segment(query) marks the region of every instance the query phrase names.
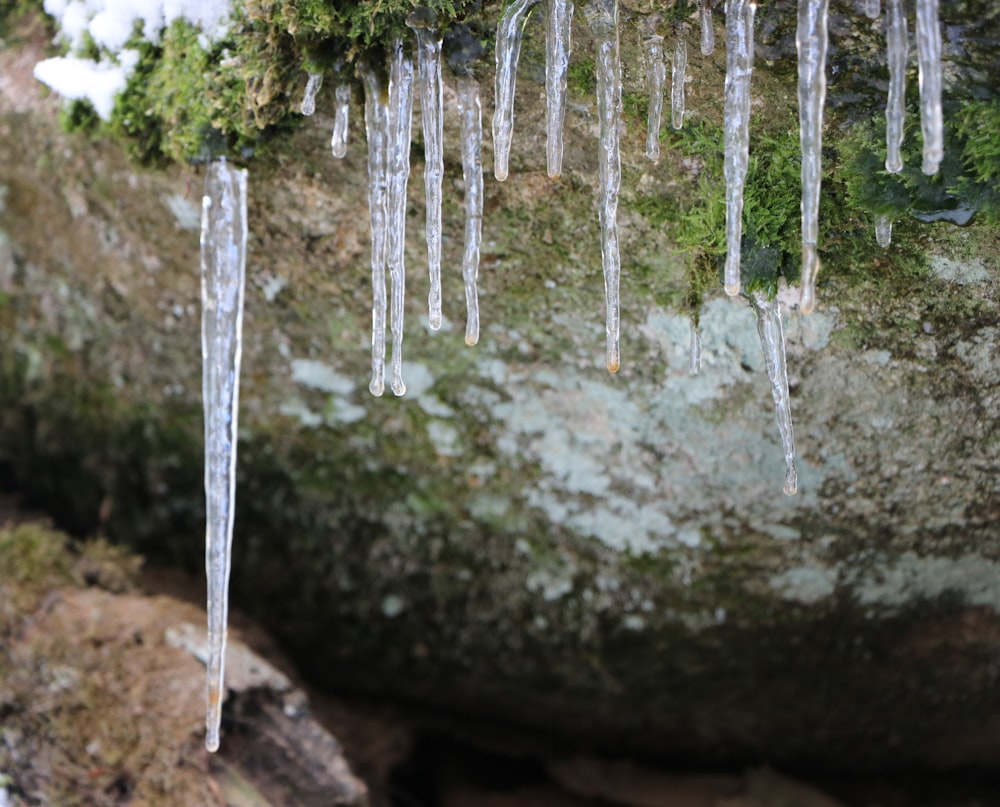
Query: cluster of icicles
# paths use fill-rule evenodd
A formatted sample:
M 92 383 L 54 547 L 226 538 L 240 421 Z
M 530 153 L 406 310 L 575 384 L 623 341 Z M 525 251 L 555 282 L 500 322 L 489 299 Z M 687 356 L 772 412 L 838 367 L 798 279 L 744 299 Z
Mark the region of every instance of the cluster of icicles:
M 247 229 L 245 172 L 219 159 L 208 166 L 202 218 L 203 389 L 205 413 L 207 522 L 206 561 L 208 578 L 207 749 L 218 749 L 224 682 L 228 584 L 233 533 L 238 396 Z M 365 93 L 373 293 L 371 394 L 383 394 L 385 367 L 386 269 L 389 275 L 389 326 L 392 336 L 390 389 L 397 395 L 405 394 L 401 358 L 405 285 L 404 240 L 415 66 L 402 39 L 390 46 L 387 89 L 371 65 L 358 65 Z M 599 179 L 601 243 L 606 295 L 606 361 L 609 372 L 619 370 L 619 258 L 617 210 L 621 172 L 619 149 L 621 90 L 617 0 L 588 0 L 583 12 L 596 40 L 597 105 L 599 120 Z M 799 0 L 797 40 L 802 168 L 802 238 L 801 311 L 810 312 L 815 306 L 822 125 L 825 90 L 828 0 Z M 730 296 L 740 293 L 743 191 L 747 167 L 755 5 L 747 0 L 725 0 L 727 58 L 724 123 L 727 252 L 723 285 Z M 430 277 L 429 324 L 434 331 L 441 327 L 441 211 L 443 168 L 441 41 L 432 12 L 420 8 L 407 20 L 416 35 L 417 81 L 421 101 L 425 151 L 426 237 Z M 483 200 L 481 103 L 479 85 L 470 70 L 457 76 L 466 218 L 463 272 L 467 310 L 466 343 L 474 345 L 480 335 L 477 290 Z M 502 13 L 497 32 L 495 104 L 493 131 L 495 178 L 507 178 L 516 76 L 522 32 L 530 11 L 543 0 L 511 0 Z M 917 0 L 917 31 L 924 173 L 935 174 L 942 158 L 941 41 L 936 0 Z M 547 173 L 552 178 L 560 176 L 573 6 L 572 0 L 546 0 Z M 786 464 L 785 494 L 797 491 L 792 422 L 779 303 L 756 291 L 748 295 L 765 356 Z M 887 108 L 887 171 L 900 172 L 907 37 L 903 0 L 887 0 L 887 38 L 890 81 Z M 646 155 L 658 161 L 660 120 L 665 83 L 662 37 L 652 22 L 642 30 L 650 98 Z M 682 28 L 676 39 L 672 69 L 671 123 L 682 128 L 687 49 Z M 331 151 L 338 159 L 346 155 L 350 86 L 342 80 L 337 87 Z M 715 44 L 710 0 L 699 8 L 702 54 L 711 54 Z M 312 115 L 323 76 L 310 74 L 301 111 Z M 691 374 L 700 372 L 701 342 L 696 323 L 691 324 Z M 892 222 L 883 217 L 877 221 L 878 242 L 888 246 Z M 879 0 L 865 0 L 865 11 L 872 19 L 880 15 Z

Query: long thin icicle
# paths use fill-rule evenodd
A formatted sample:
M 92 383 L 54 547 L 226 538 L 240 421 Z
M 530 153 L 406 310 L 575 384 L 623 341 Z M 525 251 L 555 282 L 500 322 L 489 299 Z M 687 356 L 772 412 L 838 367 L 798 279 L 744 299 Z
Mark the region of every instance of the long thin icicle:
M 558 178 L 561 174 L 563 151 L 563 132 L 566 104 L 568 70 L 571 51 L 571 26 L 574 9 L 573 0 L 547 0 L 546 52 L 546 116 L 547 138 L 547 173 L 550 178 Z
M 908 43 L 904 0 L 887 0 L 887 57 L 889 76 L 889 86 L 886 109 L 886 170 L 891 173 L 900 173 L 903 166 L 901 150 L 904 135 L 905 91 Z
M 517 69 L 524 25 L 531 10 L 541 0 L 513 0 L 504 9 L 497 29 L 496 54 L 495 110 L 493 120 L 494 160 L 494 173 L 497 180 L 502 181 L 507 178 L 513 126 L 514 100 Z
M 620 305 L 619 300 L 620 260 L 617 225 L 617 212 L 621 175 L 619 140 L 619 128 L 621 120 L 621 77 L 618 32 L 618 0 L 593 0 L 586 8 L 586 15 L 596 41 L 596 58 L 597 102 L 599 125 L 599 184 L 600 188 L 599 215 L 602 234 L 602 258 L 606 297 L 606 365 L 609 372 L 616 373 L 620 366 Z
M 317 96 L 322 86 L 323 78 L 322 74 L 309 72 L 307 82 L 300 108 L 301 115 L 310 116 L 315 113 Z
M 751 306 L 754 312 L 772 392 L 786 466 L 786 472 L 783 490 L 786 495 L 794 495 L 797 491 L 797 473 L 795 467 L 795 449 L 785 352 L 785 344 L 778 300 L 767 298 L 766 293 L 754 292 L 751 297 Z
M 659 135 L 661 122 L 666 72 L 663 51 L 664 37 L 657 32 L 657 26 L 663 22 L 659 15 L 651 15 L 644 20 L 643 35 L 643 44 L 646 62 L 647 91 L 649 100 L 648 107 L 646 151 L 647 158 L 655 162 L 659 161 L 660 156 Z
M 466 344 L 475 345 L 479 338 L 479 313 L 477 284 L 480 255 L 483 204 L 482 129 L 480 93 L 478 82 L 472 76 L 459 76 L 458 81 L 458 103 L 461 122 L 462 161 L 465 192 L 465 241 L 463 261 L 463 277 L 467 309 Z
M 922 172 L 927 175 L 936 174 L 943 157 L 943 125 L 941 96 L 942 92 L 941 37 L 938 0 L 916 0 L 918 71 L 923 147 Z
M 672 126 L 676 131 L 682 128 L 685 109 L 685 81 L 688 57 L 687 45 L 683 30 L 678 33 L 676 40 L 672 68 L 671 98 Z
M 710 55 L 714 52 L 715 42 L 715 35 L 712 14 L 712 9 L 711 0 L 704 0 L 700 6 L 701 48 L 702 55 Z
M 690 322 L 690 347 L 689 374 L 695 376 L 701 374 L 702 364 L 702 340 L 699 325 L 696 319 L 692 318 Z
M 391 388 L 395 395 L 402 396 L 406 390 L 402 375 L 402 350 L 405 292 L 405 235 L 407 186 L 410 168 L 409 163 L 413 93 L 413 62 L 405 53 L 402 40 L 395 40 L 391 46 L 390 62 L 388 131 L 387 236 L 386 261 L 391 283 L 390 328 L 392 333 Z
M 754 52 L 753 35 L 755 4 L 749 0 L 726 0 L 727 68 L 725 83 L 724 122 L 724 169 L 726 188 L 726 222 L 727 252 L 724 276 L 725 292 L 730 295 L 739 294 L 740 286 L 743 195 L 748 163 L 750 100 L 750 88 Z
M 335 111 L 334 126 L 331 139 L 331 150 L 333 157 L 340 159 L 346 156 L 349 127 L 349 111 L 351 92 L 349 83 L 342 82 L 335 88 Z
M 208 632 L 206 747 L 211 753 L 219 748 L 228 614 L 228 590 L 235 509 L 237 425 L 243 318 L 247 229 L 247 171 L 231 167 L 224 159 L 209 163 L 202 203 L 201 242 L 203 393 L 205 429 L 206 549 Z
M 883 248 L 887 248 L 891 245 L 892 227 L 892 218 L 886 215 L 879 215 L 876 219 L 875 227 L 876 237 L 876 241 L 879 246 Z
M 362 64 L 359 68 L 365 91 L 365 123 L 368 152 L 368 198 L 371 234 L 371 267 L 373 294 L 372 325 L 372 375 L 369 388 L 372 395 L 382 396 L 384 389 L 386 309 L 387 305 L 385 273 L 387 233 L 387 166 L 389 114 L 388 100 L 376 73 L 370 65 Z
M 418 72 L 421 103 L 421 115 L 425 157 L 424 180 L 426 208 L 425 228 L 430 284 L 428 301 L 429 325 L 432 330 L 440 329 L 442 322 L 442 299 L 441 274 L 443 151 L 443 117 L 441 51 L 441 40 L 436 25 L 436 14 L 427 7 L 420 7 L 409 16 L 407 23 L 415 32 L 417 40 Z
M 802 252 L 800 308 L 806 314 L 815 308 L 815 282 L 819 270 L 818 245 L 818 219 L 821 183 L 822 128 L 826 89 L 827 20 L 828 0 L 799 0 L 798 23 L 796 38 L 798 54 L 798 93 L 800 116 L 800 130 L 802 194 L 801 201 Z

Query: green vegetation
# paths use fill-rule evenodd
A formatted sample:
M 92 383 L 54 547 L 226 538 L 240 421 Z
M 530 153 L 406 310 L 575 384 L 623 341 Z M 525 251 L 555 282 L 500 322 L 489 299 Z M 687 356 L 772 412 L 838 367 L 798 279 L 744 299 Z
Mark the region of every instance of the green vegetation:
M 327 70 L 384 48 L 391 39 L 406 32 L 405 21 L 413 6 L 408 0 L 385 0 L 331 4 L 325 0 L 304 0 L 294 3 L 271 0 L 245 0 L 228 38 L 203 48 L 197 29 L 181 20 L 172 24 L 158 43 L 142 42 L 138 35 L 128 45 L 140 52 L 140 60 L 114 112 L 110 129 L 125 139 L 134 157 L 144 162 L 197 160 L 225 154 L 239 158 L 262 152 L 276 136 L 295 126 L 299 118 L 291 113 L 301 99 L 306 70 Z M 430 0 L 428 5 L 437 15 L 442 32 L 464 18 L 466 10 L 480 7 L 471 1 Z M 71 104 L 63 120 L 70 130 L 94 131 L 104 126 L 85 101 Z M 86 55 L 97 58 L 103 54 L 91 44 Z
M 903 171 L 896 176 L 884 170 L 885 119 L 879 116 L 856 125 L 838 146 L 840 161 L 838 173 L 846 188 L 847 202 L 854 207 L 876 215 L 930 217 L 943 217 L 951 211 L 974 212 L 989 223 L 1000 222 L 1000 190 L 996 187 L 1000 174 L 1000 101 L 967 100 L 945 117 L 945 156 L 938 173 L 930 178 L 921 172 L 919 151 L 921 140 L 917 110 L 911 109 L 907 117 L 904 146 L 909 148 Z

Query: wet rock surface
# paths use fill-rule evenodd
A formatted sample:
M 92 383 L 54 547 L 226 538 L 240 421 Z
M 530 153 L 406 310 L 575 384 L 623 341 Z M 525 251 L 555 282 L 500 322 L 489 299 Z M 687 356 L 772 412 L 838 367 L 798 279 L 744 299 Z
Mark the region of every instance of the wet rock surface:
M 330 110 L 321 108 L 282 155 L 250 172 L 250 236 L 233 598 L 275 632 L 311 680 L 531 727 L 586 747 L 663 758 L 824 764 L 853 770 L 909 765 L 996 765 L 1000 517 L 997 370 L 998 240 L 988 227 L 897 225 L 893 243 L 912 241 L 926 256 L 926 270 L 900 287 L 891 286 L 894 252 L 858 268 L 861 277 L 829 276 L 815 315 L 784 309 L 799 467 L 799 496 L 782 497 L 783 460 L 760 350 L 747 302 L 710 295 L 701 311 L 704 371 L 688 377 L 688 318 L 648 289 L 683 288 L 686 257 L 625 198 L 622 205 L 623 370 L 615 377 L 604 373 L 599 237 L 594 202 L 596 122 L 588 105 L 570 106 L 563 180 L 544 178 L 544 108 L 529 41 L 525 48 L 509 181 L 486 183 L 479 347 L 463 345 L 461 273 L 444 272 L 445 325 L 435 336 L 424 326 L 426 290 L 419 160 L 410 181 L 405 399 L 371 399 L 367 390 L 370 303 L 364 141 L 354 109 L 348 154 L 342 162 L 329 159 Z M 79 533 L 99 527 L 150 555 L 196 568 L 203 561 L 197 212 L 202 178 L 197 168 L 138 169 L 112 144 L 59 132 L 56 108 L 30 77 L 45 40 L 35 29 L 0 51 L 0 286 L 2 459 L 7 478 Z M 669 187 L 674 166 L 643 161 L 644 130 L 630 123 L 623 147 L 625 181 L 638 190 Z M 445 267 L 461 266 L 460 163 L 446 150 Z M 689 111 L 722 92 L 718 53 L 687 93 Z M 454 95 L 445 92 L 445 141 L 454 145 L 458 124 Z

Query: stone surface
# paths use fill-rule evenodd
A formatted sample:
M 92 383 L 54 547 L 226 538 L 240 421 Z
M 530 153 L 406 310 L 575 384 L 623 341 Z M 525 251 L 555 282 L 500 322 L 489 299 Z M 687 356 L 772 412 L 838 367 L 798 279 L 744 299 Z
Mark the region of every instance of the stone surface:
M 644 131 L 630 120 L 624 143 L 622 372 L 604 373 L 600 254 L 593 193 L 595 124 L 592 105 L 571 107 L 563 180 L 545 179 L 537 36 L 526 45 L 509 181 L 487 182 L 481 286 L 482 339 L 474 350 L 462 344 L 460 165 L 448 147 L 445 214 L 445 327 L 433 336 L 426 327 L 420 158 L 411 178 L 404 400 L 367 394 L 370 320 L 363 136 L 355 107 L 347 159 L 328 159 L 329 110 L 321 110 L 271 162 L 251 167 L 251 225 L 233 597 L 277 633 L 312 680 L 535 727 L 594 748 L 714 760 L 760 759 L 865 768 L 892 765 L 997 765 L 996 649 L 1000 640 L 1000 543 L 997 232 L 985 227 L 897 225 L 893 244 L 911 242 L 925 255 L 920 273 L 894 284 L 895 252 L 825 280 L 819 312 L 807 318 L 785 309 L 801 494 L 782 496 L 783 463 L 763 362 L 747 302 L 712 294 L 703 306 L 704 370 L 696 379 L 687 374 L 688 319 L 662 299 L 684 293 L 687 257 L 638 210 L 643 195 L 671 185 L 677 166 L 643 162 Z M 191 228 L 202 181 L 197 168 L 140 169 L 128 163 L 116 144 L 58 131 L 57 106 L 30 78 L 46 39 L 37 28 L 10 39 L 0 54 L 0 292 L 0 457 L 15 483 L 78 533 L 101 527 L 147 554 L 196 567 L 202 559 L 200 370 L 197 235 Z M 692 116 L 718 112 L 723 54 L 717 52 L 687 91 Z M 446 139 L 454 145 L 458 125 L 454 98 L 446 95 Z M 782 73 L 761 68 L 760 87 L 775 88 Z M 766 41 L 787 52 L 781 29 Z

